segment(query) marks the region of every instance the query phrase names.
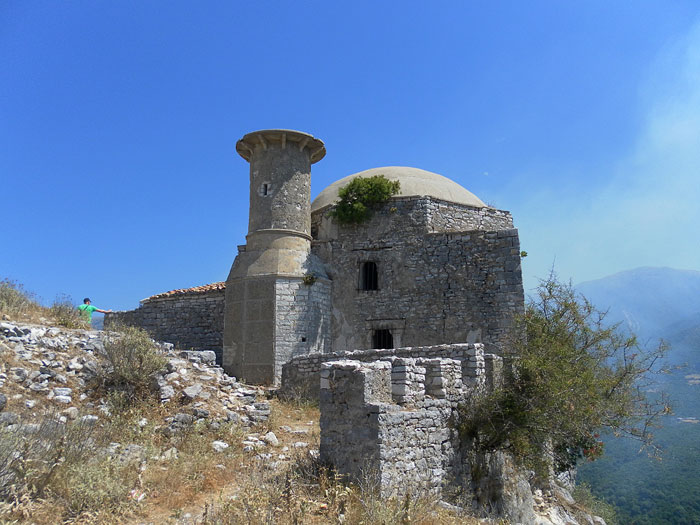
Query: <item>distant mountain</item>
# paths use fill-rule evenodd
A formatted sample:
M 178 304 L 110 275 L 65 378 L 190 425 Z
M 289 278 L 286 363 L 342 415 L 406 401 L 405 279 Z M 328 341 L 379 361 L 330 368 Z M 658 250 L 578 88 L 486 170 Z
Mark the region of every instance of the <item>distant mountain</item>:
M 660 338 L 670 343 L 668 362 L 687 365 L 663 377 L 661 388 L 671 396 L 675 414 L 663 418 L 662 425 L 655 433 L 658 441 L 665 450 L 663 461 L 654 461 L 639 453 L 637 443 L 614 439 L 606 440 L 606 455 L 602 460 L 581 465 L 579 472 L 581 480 L 590 482 L 595 493 L 618 506 L 623 523 L 646 525 L 665 523 L 700 523 L 700 391 L 700 272 L 695 271 L 645 267 L 623 272 L 600 279 L 579 284 L 575 288 L 600 309 L 608 311 L 608 321 L 622 322 L 624 327 L 636 333 L 642 343 L 654 344 Z
M 621 322 L 642 339 L 651 338 L 667 337 L 678 332 L 700 329 L 700 271 L 679 270 L 668 268 L 643 267 L 622 272 L 597 280 L 580 283 L 574 287 L 600 309 L 609 311 L 609 320 L 613 322 Z

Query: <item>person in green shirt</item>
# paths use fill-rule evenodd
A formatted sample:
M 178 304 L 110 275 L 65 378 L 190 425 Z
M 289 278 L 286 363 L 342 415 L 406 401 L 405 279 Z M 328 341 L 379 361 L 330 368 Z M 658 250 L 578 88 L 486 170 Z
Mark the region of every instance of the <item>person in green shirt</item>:
M 99 313 L 105 313 L 112 312 L 112 310 L 101 310 L 96 307 L 91 305 L 91 302 L 89 298 L 84 298 L 84 304 L 77 306 L 81 316 L 86 322 L 90 323 L 92 318 L 92 313 L 96 311 Z

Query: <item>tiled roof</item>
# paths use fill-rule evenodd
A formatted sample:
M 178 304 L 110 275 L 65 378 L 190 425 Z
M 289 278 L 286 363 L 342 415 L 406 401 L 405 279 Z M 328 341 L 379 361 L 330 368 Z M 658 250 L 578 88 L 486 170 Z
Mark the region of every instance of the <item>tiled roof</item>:
M 154 295 L 141 300 L 141 302 L 180 295 L 189 294 L 196 294 L 225 289 L 226 283 L 224 282 L 216 282 L 214 283 L 208 284 L 185 289 L 178 289 Z

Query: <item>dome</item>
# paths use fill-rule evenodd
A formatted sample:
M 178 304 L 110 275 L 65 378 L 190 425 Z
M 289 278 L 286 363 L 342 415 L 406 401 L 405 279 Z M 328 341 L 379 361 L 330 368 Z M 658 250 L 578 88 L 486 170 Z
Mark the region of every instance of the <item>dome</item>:
M 400 182 L 400 190 L 397 196 L 428 196 L 455 203 L 476 207 L 487 207 L 484 203 L 476 196 L 455 182 L 441 175 L 417 168 L 394 166 L 389 167 L 373 168 L 350 175 L 339 180 L 326 187 L 313 201 L 311 207 L 312 212 L 323 208 L 336 202 L 338 198 L 338 190 L 357 177 L 369 177 L 377 175 L 384 175 L 387 179 Z

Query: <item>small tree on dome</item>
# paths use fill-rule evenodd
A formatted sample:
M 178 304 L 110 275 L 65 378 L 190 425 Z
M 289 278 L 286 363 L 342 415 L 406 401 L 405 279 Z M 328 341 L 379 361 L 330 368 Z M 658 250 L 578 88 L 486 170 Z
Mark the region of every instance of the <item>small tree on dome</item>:
M 332 216 L 341 224 L 357 224 L 367 221 L 375 210 L 400 191 L 400 181 L 389 181 L 383 174 L 369 177 L 356 177 L 345 186 L 339 190 L 339 200 L 331 212 Z

